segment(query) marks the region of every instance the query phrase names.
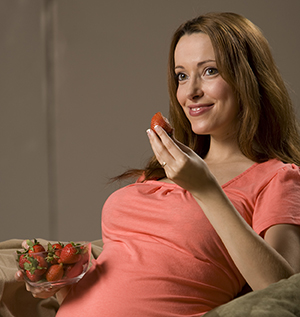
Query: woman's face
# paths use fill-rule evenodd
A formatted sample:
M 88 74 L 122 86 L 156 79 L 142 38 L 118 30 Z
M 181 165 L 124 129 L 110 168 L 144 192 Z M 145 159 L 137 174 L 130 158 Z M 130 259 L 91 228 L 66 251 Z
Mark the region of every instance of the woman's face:
M 178 81 L 177 98 L 191 124 L 193 132 L 197 134 L 208 134 L 216 138 L 227 138 L 232 136 L 236 131 L 237 116 L 239 111 L 239 107 L 233 90 L 225 80 L 220 75 L 217 68 L 214 51 L 209 36 L 203 33 L 194 33 L 190 35 L 184 35 L 179 41 L 175 49 L 174 55 L 175 65 L 175 71 Z

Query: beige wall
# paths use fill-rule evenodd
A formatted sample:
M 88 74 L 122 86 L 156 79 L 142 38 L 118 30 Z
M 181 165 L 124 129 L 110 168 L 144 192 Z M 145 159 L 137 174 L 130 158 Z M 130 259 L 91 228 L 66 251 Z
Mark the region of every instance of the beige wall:
M 168 114 L 168 99 L 166 85 L 166 63 L 169 39 L 175 28 L 182 22 L 200 13 L 211 11 L 231 11 L 243 14 L 262 28 L 270 43 L 281 72 L 291 89 L 296 108 L 300 108 L 299 86 L 300 82 L 299 0 L 197 0 L 111 0 L 0 0 L 0 61 L 1 65 L 0 124 L 0 208 L 1 216 L 0 239 L 41 237 L 56 240 L 91 240 L 100 238 L 101 209 L 107 197 L 118 185 L 106 185 L 108 178 L 122 172 L 128 167 L 141 167 L 151 154 L 145 131 L 153 114 L 158 111 Z M 52 43 L 51 31 L 54 35 Z

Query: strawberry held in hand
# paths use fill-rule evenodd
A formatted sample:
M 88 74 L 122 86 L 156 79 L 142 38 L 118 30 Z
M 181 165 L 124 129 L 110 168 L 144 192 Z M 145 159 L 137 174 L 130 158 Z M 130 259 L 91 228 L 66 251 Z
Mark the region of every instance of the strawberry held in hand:
M 163 116 L 161 112 L 157 112 L 152 118 L 151 123 L 151 130 L 155 131 L 154 127 L 157 125 L 161 126 L 169 135 L 170 136 L 172 136 L 173 130 L 173 129 L 169 122 L 167 118 Z

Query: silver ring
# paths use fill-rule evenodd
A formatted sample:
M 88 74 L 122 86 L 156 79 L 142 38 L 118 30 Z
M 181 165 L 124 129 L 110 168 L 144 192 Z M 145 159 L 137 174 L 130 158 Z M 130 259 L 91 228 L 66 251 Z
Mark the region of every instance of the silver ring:
M 167 165 L 166 161 L 165 163 L 164 161 L 161 165 L 163 168 Z

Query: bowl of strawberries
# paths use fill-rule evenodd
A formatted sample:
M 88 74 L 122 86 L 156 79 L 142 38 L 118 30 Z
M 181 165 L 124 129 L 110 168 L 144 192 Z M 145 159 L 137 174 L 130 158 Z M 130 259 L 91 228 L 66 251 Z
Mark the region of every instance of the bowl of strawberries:
M 26 246 L 21 250 L 16 251 L 15 256 L 18 269 L 22 271 L 25 281 L 32 286 L 47 289 L 52 288 L 55 286 L 63 286 L 72 284 L 78 282 L 85 274 L 89 268 L 91 253 L 91 242 L 58 242 L 54 243 L 49 241 L 47 245 L 43 245 L 35 239 L 33 241 L 29 240 L 26 241 Z

